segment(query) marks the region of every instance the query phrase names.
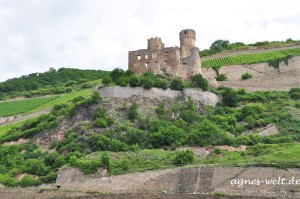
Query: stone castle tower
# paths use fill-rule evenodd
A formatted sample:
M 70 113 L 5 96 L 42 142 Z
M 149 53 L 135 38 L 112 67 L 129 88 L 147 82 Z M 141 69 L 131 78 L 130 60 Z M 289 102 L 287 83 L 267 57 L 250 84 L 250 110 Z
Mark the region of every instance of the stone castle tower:
M 129 52 L 129 69 L 136 74 L 141 75 L 148 71 L 151 71 L 155 74 L 162 74 L 173 77 L 176 76 L 180 77 L 184 79 L 188 79 L 191 75 L 198 74 L 202 74 L 201 69 L 201 65 L 199 53 L 199 49 L 195 46 L 196 36 L 196 32 L 191 29 L 187 29 L 180 31 L 179 35 L 180 43 L 180 47 L 171 47 L 165 48 L 165 46 L 161 39 L 157 37 L 148 39 L 147 49 L 143 49 Z

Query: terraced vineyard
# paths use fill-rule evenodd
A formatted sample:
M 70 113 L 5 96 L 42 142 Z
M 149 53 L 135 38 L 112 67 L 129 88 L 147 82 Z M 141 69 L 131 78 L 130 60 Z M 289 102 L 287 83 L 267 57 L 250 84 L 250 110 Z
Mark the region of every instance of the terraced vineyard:
M 49 97 L 37 98 L 25 100 L 12 101 L 8 102 L 1 102 L 0 105 L 0 116 L 4 116 L 15 115 L 25 113 L 30 111 L 41 105 L 46 104 L 51 101 L 55 99 L 60 96 L 51 96 Z
M 202 67 L 206 67 L 207 68 L 217 66 L 237 65 L 248 64 L 259 63 L 273 61 L 277 59 L 287 58 L 288 57 L 300 55 L 300 48 L 295 48 L 297 49 L 292 49 L 277 51 L 260 53 L 243 55 L 233 56 L 224 57 L 220 58 L 216 58 L 209 60 L 203 61 L 202 63 Z

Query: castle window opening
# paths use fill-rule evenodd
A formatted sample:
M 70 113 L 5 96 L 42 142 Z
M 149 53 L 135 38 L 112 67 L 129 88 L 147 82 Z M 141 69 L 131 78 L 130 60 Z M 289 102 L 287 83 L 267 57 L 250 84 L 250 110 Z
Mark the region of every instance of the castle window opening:
M 140 54 L 139 56 L 138 54 L 137 59 L 140 60 L 141 58 Z
M 186 34 L 187 34 L 186 30 L 185 33 Z
M 167 61 L 164 61 L 165 66 L 167 63 Z
M 145 67 L 149 66 L 148 65 L 148 63 L 145 63 Z
M 145 59 L 148 59 L 148 54 L 145 54 Z

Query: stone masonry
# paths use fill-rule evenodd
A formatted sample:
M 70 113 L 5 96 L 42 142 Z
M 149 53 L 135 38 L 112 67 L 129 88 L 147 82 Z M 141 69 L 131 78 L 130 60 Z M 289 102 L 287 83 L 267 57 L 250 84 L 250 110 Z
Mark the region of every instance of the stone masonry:
M 196 36 L 196 32 L 191 29 L 185 29 L 180 32 L 180 47 L 171 47 L 165 48 L 165 46 L 161 39 L 157 37 L 148 39 L 148 48 L 129 52 L 129 70 L 133 71 L 136 74 L 141 75 L 148 71 L 151 71 L 155 74 L 162 74 L 173 77 L 176 76 L 180 77 L 186 80 L 192 75 L 197 74 L 202 74 L 201 69 L 201 65 L 199 53 L 199 48 L 195 47 Z

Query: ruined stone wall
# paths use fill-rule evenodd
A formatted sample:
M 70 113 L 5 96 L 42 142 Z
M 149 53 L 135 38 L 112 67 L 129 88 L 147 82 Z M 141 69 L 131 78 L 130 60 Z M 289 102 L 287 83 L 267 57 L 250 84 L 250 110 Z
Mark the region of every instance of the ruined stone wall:
M 147 49 L 134 51 L 130 51 L 129 54 L 129 69 L 135 73 L 136 74 L 141 75 L 150 70 L 156 74 L 160 74 L 167 73 L 169 74 L 176 73 L 177 66 L 180 62 L 180 57 L 179 53 L 180 53 L 178 46 L 174 48 L 167 48 L 155 50 Z
M 201 73 L 201 64 L 199 54 L 199 49 L 195 47 L 196 34 L 194 30 L 188 29 L 180 31 L 180 48 L 177 47 L 165 48 L 160 38 L 150 38 L 148 41 L 148 47 L 149 48 L 135 51 L 129 51 L 129 58 L 128 62 L 129 69 L 136 74 L 141 75 L 148 71 L 151 71 L 155 74 L 162 74 L 173 77 L 175 76 L 180 77 L 185 80 L 188 80 L 191 75 L 197 74 Z

